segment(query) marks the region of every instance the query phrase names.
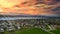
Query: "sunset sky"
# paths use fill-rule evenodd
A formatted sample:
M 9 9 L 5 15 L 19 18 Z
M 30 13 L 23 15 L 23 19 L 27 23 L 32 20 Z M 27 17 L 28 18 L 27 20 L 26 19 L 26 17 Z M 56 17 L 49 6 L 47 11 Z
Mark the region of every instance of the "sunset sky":
M 60 13 L 60 10 L 59 10 L 60 8 L 59 7 L 60 7 L 60 4 L 59 4 L 60 2 L 58 2 L 56 3 L 56 1 L 55 0 L 44 0 L 42 1 L 40 0 L 39 4 L 36 4 L 37 2 L 36 0 L 0 0 L 0 14 L 4 14 L 4 15 L 15 15 L 18 14 L 19 15 L 19 14 L 28 14 L 28 15 L 54 15 L 54 14 L 56 15 L 57 14 L 58 15 L 58 13 Z M 58 9 L 59 11 L 56 12 L 56 11 L 54 12 L 53 9 L 57 8 L 58 7 L 59 9 Z M 43 2 L 43 3 L 40 3 L 40 2 Z M 50 4 L 50 5 L 49 5 Z

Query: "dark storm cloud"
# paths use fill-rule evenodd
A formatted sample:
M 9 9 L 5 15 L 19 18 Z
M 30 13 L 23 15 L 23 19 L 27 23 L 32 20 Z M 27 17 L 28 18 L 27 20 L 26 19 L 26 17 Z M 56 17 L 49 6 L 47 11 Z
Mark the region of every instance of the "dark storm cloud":
M 58 7 L 52 10 L 58 15 L 60 15 L 60 7 Z

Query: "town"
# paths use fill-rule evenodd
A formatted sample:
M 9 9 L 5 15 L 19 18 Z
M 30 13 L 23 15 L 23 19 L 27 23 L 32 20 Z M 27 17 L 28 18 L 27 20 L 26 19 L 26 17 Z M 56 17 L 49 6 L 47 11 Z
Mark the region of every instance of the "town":
M 52 30 L 59 29 L 60 27 L 60 19 L 22 19 L 18 20 L 1 20 L 0 23 L 0 32 L 4 32 L 5 30 L 10 31 L 12 31 L 16 29 L 21 29 L 22 27 L 29 28 L 42 28 L 47 30 L 46 27 L 46 26 L 50 29 L 48 30 Z

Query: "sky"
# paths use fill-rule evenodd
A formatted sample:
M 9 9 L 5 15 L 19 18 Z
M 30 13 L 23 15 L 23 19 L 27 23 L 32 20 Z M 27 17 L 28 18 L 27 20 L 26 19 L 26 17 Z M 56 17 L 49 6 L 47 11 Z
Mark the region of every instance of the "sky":
M 0 14 L 7 15 L 18 15 L 22 14 L 35 15 L 44 15 L 51 16 L 58 15 L 59 17 L 60 11 L 60 0 L 39 0 L 39 4 L 38 1 L 34 0 L 0 0 Z

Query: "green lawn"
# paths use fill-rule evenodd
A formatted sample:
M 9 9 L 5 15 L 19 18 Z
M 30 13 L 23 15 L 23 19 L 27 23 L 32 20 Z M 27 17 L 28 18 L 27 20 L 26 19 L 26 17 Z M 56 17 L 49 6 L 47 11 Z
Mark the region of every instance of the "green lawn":
M 52 34 L 50 33 L 49 33 L 39 28 L 21 28 L 23 29 L 12 31 L 9 32 L 5 31 L 4 33 L 0 33 L 1 34 Z M 56 30 L 49 31 L 55 34 L 60 34 L 60 29 Z
M 47 32 L 42 30 L 43 29 L 37 28 L 30 28 L 26 29 L 17 30 L 10 32 L 5 31 L 5 32 L 1 34 L 51 34 Z
M 60 34 L 60 29 L 56 30 L 49 31 L 55 33 L 56 34 Z

